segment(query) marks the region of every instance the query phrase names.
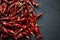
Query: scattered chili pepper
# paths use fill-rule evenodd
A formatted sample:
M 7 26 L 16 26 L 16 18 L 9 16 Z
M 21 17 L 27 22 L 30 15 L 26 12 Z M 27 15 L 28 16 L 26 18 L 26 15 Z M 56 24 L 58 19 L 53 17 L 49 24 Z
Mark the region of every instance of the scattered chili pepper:
M 0 28 L 0 37 L 1 39 L 6 38 L 10 36 L 11 36 L 14 38 L 10 40 L 17 40 L 23 37 L 26 37 L 28 39 L 26 40 L 31 40 L 30 35 L 33 35 L 33 37 L 40 38 L 42 37 L 40 32 L 38 28 L 38 25 L 36 23 L 37 19 L 42 15 L 41 13 L 37 15 L 35 11 L 34 10 L 34 6 L 38 6 L 38 4 L 33 0 L 1 0 L 0 10 L 0 14 L 2 14 L 0 17 L 0 22 L 2 25 Z
M 39 13 L 36 17 L 36 20 L 43 15 L 42 14 L 41 12 L 40 15 Z

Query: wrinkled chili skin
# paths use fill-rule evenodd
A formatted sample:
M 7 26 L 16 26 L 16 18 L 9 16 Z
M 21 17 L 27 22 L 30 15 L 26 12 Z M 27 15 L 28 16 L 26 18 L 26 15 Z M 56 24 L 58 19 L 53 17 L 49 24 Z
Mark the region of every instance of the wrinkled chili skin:
M 3 39 L 9 37 L 10 35 L 13 39 L 10 40 L 17 40 L 21 38 L 25 37 L 28 39 L 26 40 L 31 40 L 30 35 L 34 35 L 32 36 L 36 38 L 41 38 L 42 37 L 40 31 L 39 31 L 37 23 L 36 23 L 38 18 L 41 17 L 42 14 L 41 13 L 37 15 L 35 11 L 34 10 L 33 6 L 35 6 L 35 7 L 39 5 L 33 0 L 1 0 L 1 1 L 0 5 L 1 3 L 0 8 L 0 15 L 1 13 L 0 18 L 0 24 L 2 24 L 0 27 L 0 38 Z

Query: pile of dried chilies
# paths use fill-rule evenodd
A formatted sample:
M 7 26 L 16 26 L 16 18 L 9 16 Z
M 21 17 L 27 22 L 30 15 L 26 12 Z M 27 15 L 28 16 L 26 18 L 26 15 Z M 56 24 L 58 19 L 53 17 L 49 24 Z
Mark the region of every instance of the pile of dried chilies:
M 38 4 L 33 0 L 0 0 L 0 25 L 1 23 L 0 28 L 0 38 L 2 39 L 10 36 L 14 38 L 11 40 L 17 40 L 23 37 L 25 37 L 29 40 L 31 40 L 30 37 L 30 35 L 33 35 L 33 37 L 40 38 L 42 37 L 39 31 L 38 26 L 36 22 L 38 18 L 42 15 L 41 13 L 37 15 L 36 14 L 33 8 L 33 6 L 38 6 Z

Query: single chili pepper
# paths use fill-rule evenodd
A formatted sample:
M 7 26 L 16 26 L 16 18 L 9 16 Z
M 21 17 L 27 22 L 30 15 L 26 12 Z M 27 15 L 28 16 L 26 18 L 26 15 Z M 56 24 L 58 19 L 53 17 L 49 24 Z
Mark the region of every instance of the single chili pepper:
M 3 22 L 2 24 L 7 26 L 11 28 L 14 26 L 6 22 Z
M 36 23 L 35 27 L 36 25 L 35 30 L 35 31 L 38 36 L 35 37 L 37 38 L 42 38 L 42 36 L 38 28 L 38 25 Z
M 23 36 L 22 32 L 21 34 L 20 32 L 17 36 L 17 38 L 22 38 Z
M 0 4 L 1 4 L 1 0 L 0 0 Z
M 2 6 L 2 13 L 4 13 L 6 9 L 7 6 L 6 3 L 3 3 Z
M 2 17 L 4 18 L 0 18 L 0 20 L 14 20 L 15 17 Z
M 0 10 L 2 13 L 2 5 L 0 5 Z
M 42 14 L 41 12 L 40 15 L 39 13 L 36 17 L 36 20 L 43 15 Z
M 9 24 L 14 24 L 13 20 L 12 22 L 9 22 Z
M 41 38 L 42 37 L 40 33 L 39 32 L 38 28 L 36 26 L 35 29 L 35 33 L 34 33 L 36 37 L 37 38 Z
M 24 35 L 28 35 L 25 31 L 21 33 Z
M 34 6 L 38 6 L 38 4 L 33 0 L 31 0 L 31 2 Z
M 7 29 L 4 27 L 2 27 L 3 31 L 8 34 Z
M 31 40 L 29 36 L 26 36 L 27 40 Z
M 13 30 L 7 29 L 8 33 L 10 33 L 14 34 L 15 32 Z
M 24 24 L 23 26 L 19 24 L 13 24 L 19 28 L 21 29 L 17 32 L 23 31 L 22 30 L 26 29 L 26 26 Z

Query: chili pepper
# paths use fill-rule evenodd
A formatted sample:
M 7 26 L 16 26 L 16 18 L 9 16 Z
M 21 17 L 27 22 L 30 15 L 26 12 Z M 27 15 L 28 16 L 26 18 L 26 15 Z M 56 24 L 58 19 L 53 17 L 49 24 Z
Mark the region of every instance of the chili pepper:
M 2 6 L 2 13 L 4 13 L 6 9 L 7 6 L 6 3 L 3 3 Z
M 5 0 L 3 1 L 8 4 L 11 4 L 15 1 L 13 0 L 9 0 L 11 1 Z
M 0 4 L 0 10 L 2 13 L 2 6 Z
M 10 33 L 14 34 L 15 32 L 13 30 L 7 29 L 8 33 Z
M 25 31 L 26 32 L 21 33 L 25 35 L 28 40 L 31 40 L 30 37 L 29 37 L 27 32 Z
M 22 6 L 22 8 L 21 6 L 19 10 L 17 10 L 17 13 L 21 12 L 25 7 L 26 6 Z
M 34 6 L 38 6 L 38 4 L 33 0 L 31 0 L 31 2 Z
M 19 32 L 25 29 L 26 27 L 24 24 L 23 26 L 19 24 L 13 24 L 19 28 L 21 28 L 19 31 Z
M 36 16 L 36 12 L 35 14 L 34 10 L 30 5 L 26 4 L 27 9 L 28 7 L 28 12 L 33 14 L 33 16 Z
M 14 40 L 17 40 L 17 35 L 15 33 L 13 34 Z
M 11 28 L 14 26 L 6 22 L 3 22 L 2 24 L 7 26 Z
M 38 4 L 33 0 L 9 0 L 11 1 L 6 0 L 2 0 L 2 3 L 0 7 L 3 9 L 0 9 L 0 10 L 2 13 L 0 14 L 4 14 L 0 16 L 0 22 L 2 25 L 1 29 L 0 30 L 0 34 L 1 32 L 0 37 L 1 38 L 5 38 L 11 36 L 13 37 L 13 40 L 19 40 L 17 39 L 21 38 L 25 36 L 27 39 L 27 40 L 31 40 L 30 37 L 30 35 L 33 35 L 33 37 L 40 38 L 41 37 L 41 33 L 39 31 L 38 27 L 36 23 L 36 21 L 41 15 L 40 14 L 36 15 L 36 11 L 35 13 L 33 5 L 34 6 L 38 6 Z M 1 18 L 1 16 L 2 16 L 2 17 Z M 2 30 L 3 30 L 3 31 L 2 32 Z
M 35 20 L 32 18 L 28 18 L 28 19 L 30 22 L 35 23 Z
M 36 25 L 35 30 L 35 31 L 38 36 L 35 37 L 37 38 L 42 38 L 42 36 L 38 28 L 38 25 L 36 23 L 35 27 Z
M 2 27 L 3 31 L 8 34 L 7 29 L 4 27 Z
M 29 40 L 31 40 L 29 36 L 27 36 L 25 37 Z
M 24 2 L 29 3 L 31 1 L 29 0 L 23 0 Z
M 36 17 L 36 20 L 43 15 L 42 14 L 41 12 L 40 15 L 39 13 Z
M 4 38 L 8 37 L 8 35 L 1 34 L 0 38 Z
M 15 17 L 2 17 L 4 18 L 0 18 L 0 20 L 14 20 Z
M 35 33 L 34 33 L 36 37 L 37 38 L 41 38 L 42 37 L 40 33 L 39 32 L 38 28 L 36 26 L 35 29 Z
M 20 32 L 17 36 L 17 38 L 22 38 L 23 36 L 22 32 L 21 34 Z
M 8 9 L 6 11 L 7 15 L 12 6 L 14 6 L 14 4 L 10 4 L 12 5 L 8 6 Z

